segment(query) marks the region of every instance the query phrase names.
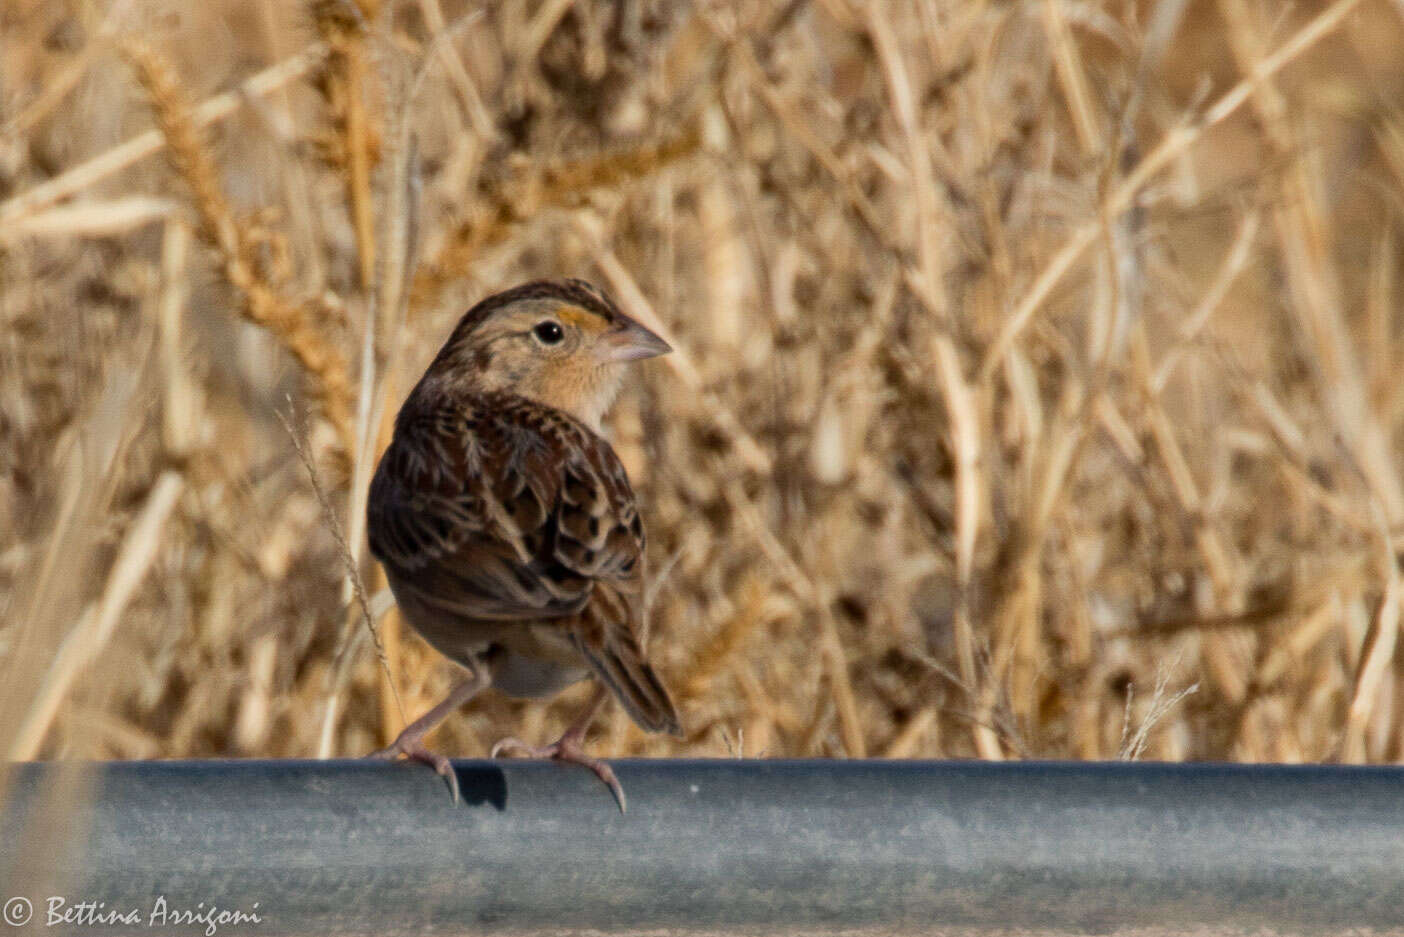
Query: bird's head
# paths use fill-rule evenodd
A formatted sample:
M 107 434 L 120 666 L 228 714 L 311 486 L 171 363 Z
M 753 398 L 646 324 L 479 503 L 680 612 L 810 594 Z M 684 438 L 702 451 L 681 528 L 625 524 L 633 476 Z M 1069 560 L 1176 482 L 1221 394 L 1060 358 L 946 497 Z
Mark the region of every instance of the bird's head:
M 429 370 L 457 385 L 480 391 L 509 391 L 565 411 L 595 429 L 617 393 L 627 363 L 668 353 L 673 349 L 661 338 L 623 312 L 603 293 L 582 280 L 533 281 L 482 300 L 464 315 Z

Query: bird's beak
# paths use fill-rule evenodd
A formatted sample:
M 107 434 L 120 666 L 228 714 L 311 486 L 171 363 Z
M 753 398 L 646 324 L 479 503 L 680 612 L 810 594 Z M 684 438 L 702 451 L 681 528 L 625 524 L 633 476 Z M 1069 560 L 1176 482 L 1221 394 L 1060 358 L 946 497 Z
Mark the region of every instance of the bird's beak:
M 603 336 L 600 341 L 600 357 L 605 362 L 627 362 L 664 355 L 673 350 L 669 344 L 650 330 L 629 318 Z

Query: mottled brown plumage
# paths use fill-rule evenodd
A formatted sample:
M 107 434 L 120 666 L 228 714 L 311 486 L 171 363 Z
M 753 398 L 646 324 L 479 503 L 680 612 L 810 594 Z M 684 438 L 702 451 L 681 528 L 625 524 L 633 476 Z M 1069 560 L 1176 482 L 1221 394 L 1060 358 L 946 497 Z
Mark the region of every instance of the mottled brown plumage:
M 679 733 L 677 710 L 641 648 L 645 542 L 642 521 L 624 467 L 597 429 L 629 361 L 667 352 L 667 344 L 618 310 L 603 294 L 581 281 L 536 281 L 485 299 L 464 316 L 404 405 L 369 491 L 369 541 L 407 620 L 432 646 L 471 671 L 469 681 L 380 754 L 409 754 L 447 773 L 447 761 L 423 748 L 419 739 L 451 710 L 488 684 L 516 696 L 547 696 L 590 675 L 607 687 L 641 728 Z M 578 752 L 582 724 L 547 753 L 586 763 L 612 783 L 612 771 Z

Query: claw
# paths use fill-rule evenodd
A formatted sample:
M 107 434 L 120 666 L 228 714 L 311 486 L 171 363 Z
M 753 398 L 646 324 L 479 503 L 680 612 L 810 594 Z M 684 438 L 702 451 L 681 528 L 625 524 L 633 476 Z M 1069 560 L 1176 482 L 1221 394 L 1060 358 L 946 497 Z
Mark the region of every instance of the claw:
M 611 767 L 603 761 L 587 755 L 582 749 L 580 739 L 573 732 L 567 732 L 557 742 L 543 746 L 531 746 L 514 737 L 503 738 L 491 748 L 490 757 L 520 757 L 548 759 L 562 763 L 571 763 L 581 765 L 591 770 L 611 791 L 622 815 L 627 812 L 627 801 L 621 785 Z
M 370 753 L 364 757 L 381 760 L 392 761 L 401 755 L 430 766 L 441 776 L 445 778 L 450 790 L 453 804 L 457 805 L 460 801 L 460 790 L 457 777 L 448 758 L 425 747 L 417 738 L 406 738 L 403 732 L 391 745 Z

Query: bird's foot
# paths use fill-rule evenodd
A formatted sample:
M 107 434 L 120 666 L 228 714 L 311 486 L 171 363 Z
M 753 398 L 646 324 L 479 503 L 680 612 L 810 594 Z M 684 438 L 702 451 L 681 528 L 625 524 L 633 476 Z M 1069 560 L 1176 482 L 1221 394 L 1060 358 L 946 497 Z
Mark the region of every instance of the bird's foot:
M 622 814 L 626 812 L 626 799 L 621 785 L 611 767 L 606 763 L 585 753 L 582 746 L 582 733 L 567 731 L 557 742 L 543 746 L 532 746 L 512 737 L 502 739 L 493 746 L 489 757 L 520 757 L 549 759 L 557 762 L 578 764 L 591 770 L 610 789 Z
M 403 755 L 409 759 L 429 765 L 441 776 L 445 778 L 455 805 L 460 801 L 460 793 L 458 779 L 448 758 L 425 747 L 421 740 L 421 736 L 407 730 L 399 735 L 389 746 L 369 753 L 366 758 L 392 761 Z

